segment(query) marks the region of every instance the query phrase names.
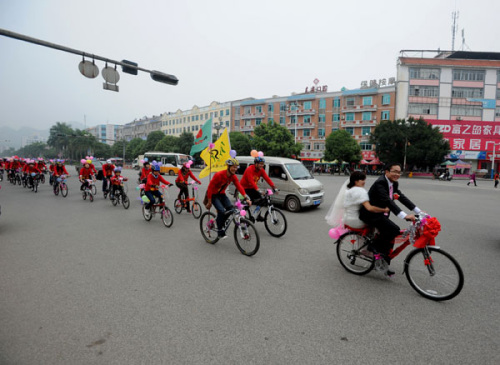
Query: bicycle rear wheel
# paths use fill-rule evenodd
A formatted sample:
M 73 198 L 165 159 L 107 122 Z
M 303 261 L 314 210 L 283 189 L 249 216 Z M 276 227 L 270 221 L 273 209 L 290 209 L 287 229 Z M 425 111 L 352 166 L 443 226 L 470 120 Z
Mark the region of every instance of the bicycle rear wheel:
M 91 191 L 93 195 L 96 195 L 97 193 L 97 189 L 95 184 L 92 184 L 91 187 Z
M 416 249 L 409 253 L 405 260 L 405 271 L 407 279 L 412 287 L 421 295 L 429 299 L 437 301 L 448 300 L 453 298 L 459 294 L 463 287 L 464 281 L 464 276 L 461 268 L 457 261 L 448 253 L 436 247 L 428 247 L 421 249 Z
M 255 255 L 258 251 L 260 246 L 260 238 L 257 231 L 253 225 L 249 220 L 240 217 L 240 224 L 238 225 L 235 224 L 234 233 L 234 237 L 236 245 L 242 254 L 247 256 L 251 256 Z
M 348 232 L 341 237 L 337 242 L 337 249 L 336 247 L 337 256 L 342 266 L 348 271 L 357 275 L 362 275 L 366 274 L 372 270 L 374 266 L 374 259 L 367 251 L 367 238 L 354 232 Z
M 200 220 L 200 231 L 205 241 L 211 244 L 215 244 L 219 240 L 218 235 L 216 221 L 216 215 L 209 211 L 202 213 Z
M 178 199 L 177 198 L 174 202 L 174 209 L 177 214 L 180 214 L 182 211 L 183 207 L 182 202 Z
M 123 195 L 122 200 L 122 204 L 124 208 L 124 209 L 128 209 L 130 205 L 130 201 L 128 197 L 129 196 Z
M 272 208 L 271 210 L 268 209 L 264 217 L 265 221 L 264 221 L 266 229 L 271 235 L 275 237 L 279 237 L 283 236 L 286 232 L 287 228 L 287 221 L 285 216 L 280 210 L 276 208 Z
M 42 173 L 40 176 L 40 180 L 43 185 L 45 182 L 45 175 Z
M 173 223 L 174 219 L 172 211 L 167 207 L 165 205 L 161 211 L 161 217 L 163 224 L 167 227 L 171 227 Z
M 61 194 L 63 197 L 67 197 L 68 193 L 68 186 L 64 183 L 65 184 L 61 184 L 60 189 L 61 190 Z

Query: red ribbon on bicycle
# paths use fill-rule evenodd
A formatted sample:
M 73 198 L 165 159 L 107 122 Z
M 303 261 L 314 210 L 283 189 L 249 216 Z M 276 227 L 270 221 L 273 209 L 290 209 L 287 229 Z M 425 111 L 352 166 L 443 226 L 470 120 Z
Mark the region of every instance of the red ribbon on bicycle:
M 417 248 L 423 248 L 427 245 L 435 245 L 435 238 L 438 234 L 441 229 L 441 225 L 437 218 L 431 217 L 426 219 L 424 223 L 422 228 L 422 232 L 419 238 L 415 242 L 413 246 Z

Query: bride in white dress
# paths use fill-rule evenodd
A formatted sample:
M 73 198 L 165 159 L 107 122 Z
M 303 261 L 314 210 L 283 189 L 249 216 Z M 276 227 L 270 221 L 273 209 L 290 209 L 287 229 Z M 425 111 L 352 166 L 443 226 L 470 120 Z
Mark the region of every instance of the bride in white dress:
M 343 185 L 340 190 L 325 219 L 326 219 L 327 223 L 335 227 L 339 226 L 346 225 L 352 228 L 363 228 L 367 225 L 359 219 L 359 211 L 362 204 L 368 211 L 378 213 L 388 213 L 390 208 L 381 208 L 374 206 L 369 203 L 369 198 L 368 193 L 365 189 L 366 175 L 360 171 L 356 171 L 351 174 L 349 179 Z

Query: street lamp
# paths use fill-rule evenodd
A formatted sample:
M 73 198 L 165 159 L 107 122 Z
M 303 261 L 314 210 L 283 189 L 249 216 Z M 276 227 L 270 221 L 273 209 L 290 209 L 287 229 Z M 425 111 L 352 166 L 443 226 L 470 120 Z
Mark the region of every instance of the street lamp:
M 496 143 L 493 141 L 487 141 L 486 144 L 486 149 L 488 149 L 488 144 L 493 144 L 492 162 L 491 177 L 492 178 L 493 178 L 495 169 L 495 164 L 496 150 L 495 152 L 496 146 L 500 146 L 500 143 Z
M 409 127 L 413 126 L 417 124 L 413 119 L 409 119 L 404 122 L 405 130 L 404 128 L 405 138 L 404 154 L 403 171 L 403 177 L 406 170 L 406 160 L 408 141 L 408 135 Z
M 215 123 L 214 128 L 216 129 L 217 133 L 217 140 L 220 137 L 219 134 L 220 129 L 224 128 L 223 127 L 223 123 L 220 118 L 219 116 L 219 123 Z

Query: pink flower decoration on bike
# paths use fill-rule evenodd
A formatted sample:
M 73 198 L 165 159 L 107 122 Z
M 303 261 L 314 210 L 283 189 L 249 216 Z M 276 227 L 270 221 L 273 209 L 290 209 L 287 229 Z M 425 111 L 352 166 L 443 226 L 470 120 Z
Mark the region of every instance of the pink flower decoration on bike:
M 267 189 L 268 196 L 269 195 L 273 195 L 273 191 L 271 189 Z
M 241 217 L 245 217 L 247 212 L 245 210 L 241 210 L 240 213 Z

